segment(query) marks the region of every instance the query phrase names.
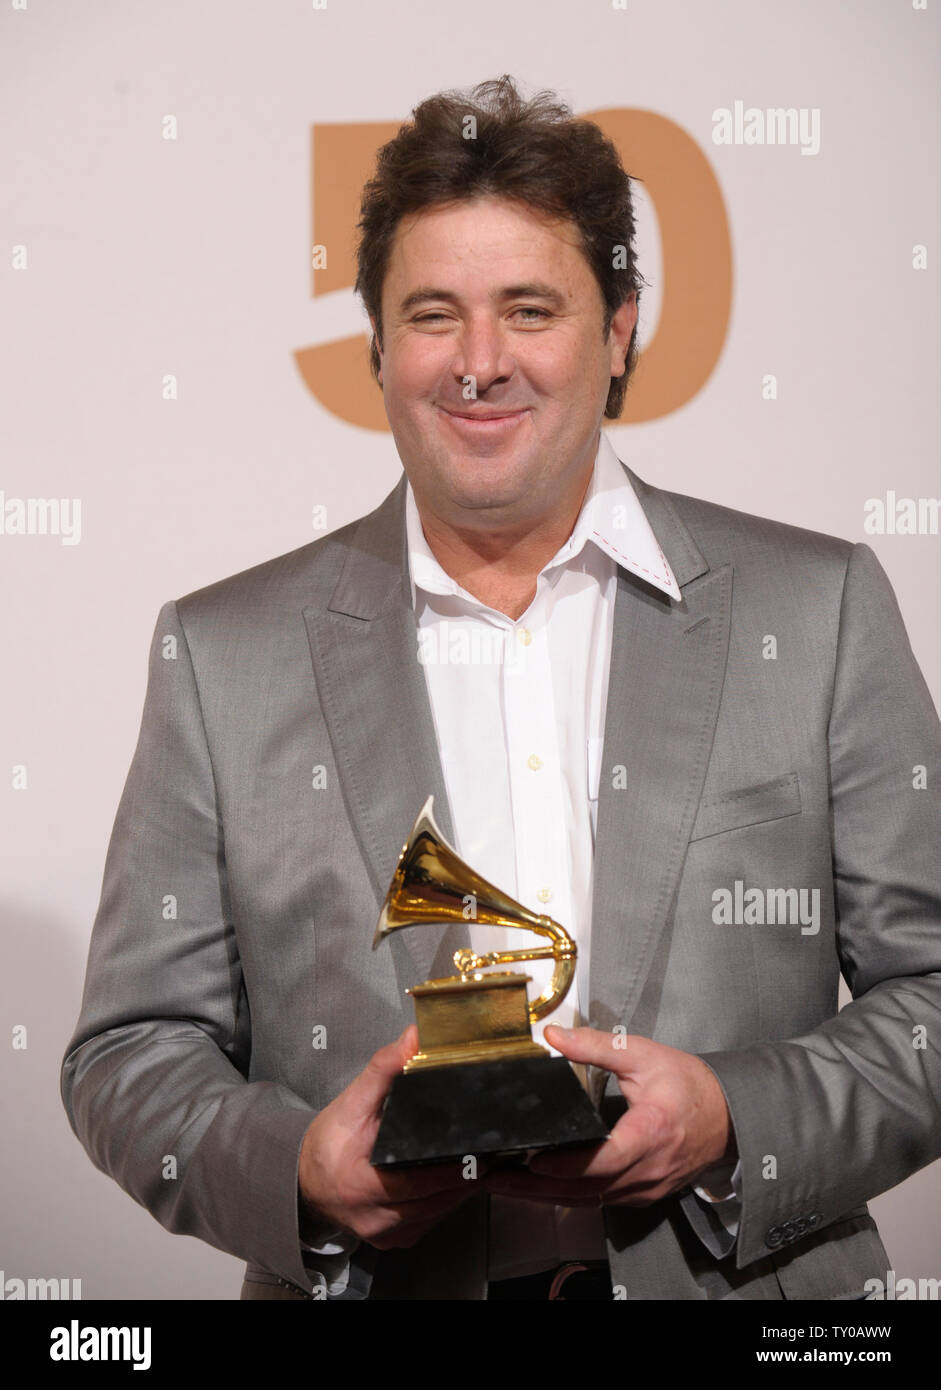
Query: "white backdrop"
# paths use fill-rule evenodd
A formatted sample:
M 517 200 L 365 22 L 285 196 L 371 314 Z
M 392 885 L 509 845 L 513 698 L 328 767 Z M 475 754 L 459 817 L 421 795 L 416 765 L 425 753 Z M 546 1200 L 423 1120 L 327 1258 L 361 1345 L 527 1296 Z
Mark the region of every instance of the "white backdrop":
M 322 9 L 305 0 L 4 0 L 0 13 L 0 186 L 5 190 L 2 261 L 2 516 L 16 499 L 80 499 L 81 536 L 1 533 L 2 625 L 0 984 L 0 1267 L 7 1276 L 81 1277 L 84 1297 L 237 1298 L 242 1264 L 191 1239 L 170 1236 L 92 1165 L 72 1135 L 57 1093 L 60 1059 L 75 1022 L 107 841 L 138 730 L 151 632 L 161 603 L 312 539 L 311 507 L 324 506 L 330 530 L 374 507 L 400 476 L 393 438 L 335 417 L 307 390 L 292 353 L 360 330 L 366 320 L 351 291 L 311 297 L 311 126 L 403 120 L 424 95 L 511 72 L 527 92 L 550 86 L 579 113 L 630 106 L 669 116 L 698 143 L 719 182 L 731 227 L 734 301 L 725 346 L 707 385 L 678 411 L 611 431 L 615 450 L 651 483 L 873 545 L 895 586 L 917 656 L 939 701 L 939 535 L 865 533 L 867 498 L 937 496 L 939 335 L 935 259 L 938 244 L 939 4 L 892 0 L 635 0 L 483 0 L 443 7 L 440 0 L 329 0 Z M 871 1204 L 896 1272 L 912 1277 L 941 1275 L 941 1163 Z M 819 111 L 819 150 L 713 143 L 713 110 L 744 105 Z M 655 208 L 641 190 L 640 265 L 651 285 L 643 300 L 643 341 L 655 330 L 664 271 Z M 164 399 L 165 375 L 177 378 L 178 399 Z M 767 374 L 777 378 L 776 400 L 761 389 Z

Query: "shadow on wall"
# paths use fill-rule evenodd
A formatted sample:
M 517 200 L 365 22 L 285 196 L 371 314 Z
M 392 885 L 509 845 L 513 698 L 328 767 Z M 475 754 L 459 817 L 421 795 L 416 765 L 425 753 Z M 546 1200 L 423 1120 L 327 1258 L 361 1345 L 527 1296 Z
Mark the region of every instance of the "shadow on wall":
M 63 917 L 8 900 L 0 903 L 0 1021 L 0 1094 L 4 1119 L 0 1132 L 0 1266 L 4 1279 L 80 1279 L 82 1299 L 239 1299 L 243 1263 L 194 1239 L 171 1235 L 111 1180 L 95 1168 L 71 1130 L 59 1093 L 60 1063 L 79 1014 L 85 965 L 74 931 Z

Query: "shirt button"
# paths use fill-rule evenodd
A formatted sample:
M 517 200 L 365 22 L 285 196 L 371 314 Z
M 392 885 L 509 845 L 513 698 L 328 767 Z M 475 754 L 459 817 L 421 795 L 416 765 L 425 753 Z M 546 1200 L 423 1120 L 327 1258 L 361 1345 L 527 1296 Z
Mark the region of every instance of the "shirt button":
M 539 902 L 544 904 L 551 901 L 553 894 L 551 889 L 546 887 L 538 889 L 536 896 Z
M 523 646 L 528 646 L 532 640 L 532 634 L 526 627 L 517 629 L 517 633 L 518 639 Z
M 527 761 L 529 768 L 535 771 L 540 769 L 543 765 L 543 763 L 539 756 L 534 753 L 529 756 Z

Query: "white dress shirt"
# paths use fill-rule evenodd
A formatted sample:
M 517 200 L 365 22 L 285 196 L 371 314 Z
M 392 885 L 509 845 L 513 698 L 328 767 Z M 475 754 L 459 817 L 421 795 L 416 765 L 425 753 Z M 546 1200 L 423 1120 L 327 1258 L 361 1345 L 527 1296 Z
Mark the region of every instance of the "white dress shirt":
M 620 462 L 602 430 L 590 484 L 571 535 L 538 575 L 535 596 L 516 621 L 479 601 L 443 570 L 426 542 L 411 485 L 407 486 L 406 519 L 410 574 L 419 642 L 458 853 L 478 872 L 532 910 L 549 914 L 569 931 L 578 946 L 577 983 L 547 1021 L 571 1027 L 587 1022 L 593 856 L 618 566 L 624 566 L 678 601 L 680 589 Z M 513 1277 L 547 1268 L 569 1259 L 606 1256 L 601 1211 L 527 1203 L 494 1195 L 491 1202 L 490 1278 Z M 470 942 L 478 952 L 532 946 L 531 933 L 472 925 Z M 552 961 L 527 962 L 532 997 L 544 989 L 552 973 Z M 543 1023 L 533 1026 L 535 1040 L 543 1041 Z

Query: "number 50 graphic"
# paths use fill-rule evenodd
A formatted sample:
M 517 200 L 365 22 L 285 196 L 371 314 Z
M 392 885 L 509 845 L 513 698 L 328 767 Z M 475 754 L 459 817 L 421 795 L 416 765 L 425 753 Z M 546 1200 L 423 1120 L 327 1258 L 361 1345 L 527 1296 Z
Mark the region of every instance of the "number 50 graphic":
M 642 183 L 655 208 L 660 229 L 662 273 L 660 318 L 653 338 L 641 354 L 618 423 L 640 423 L 665 416 L 688 402 L 708 380 L 723 347 L 729 319 L 732 289 L 731 241 L 727 215 L 719 184 L 701 148 L 687 132 L 666 117 L 644 110 L 614 108 L 587 113 L 617 147 L 625 167 Z M 351 288 L 355 279 L 354 245 L 362 186 L 372 174 L 378 148 L 397 133 L 399 122 L 316 125 L 312 127 L 312 246 L 327 248 L 326 263 L 312 271 L 312 297 Z M 295 362 L 310 392 L 334 415 L 361 428 L 388 431 L 382 395 L 369 370 L 367 333 L 362 333 L 294 351 Z

